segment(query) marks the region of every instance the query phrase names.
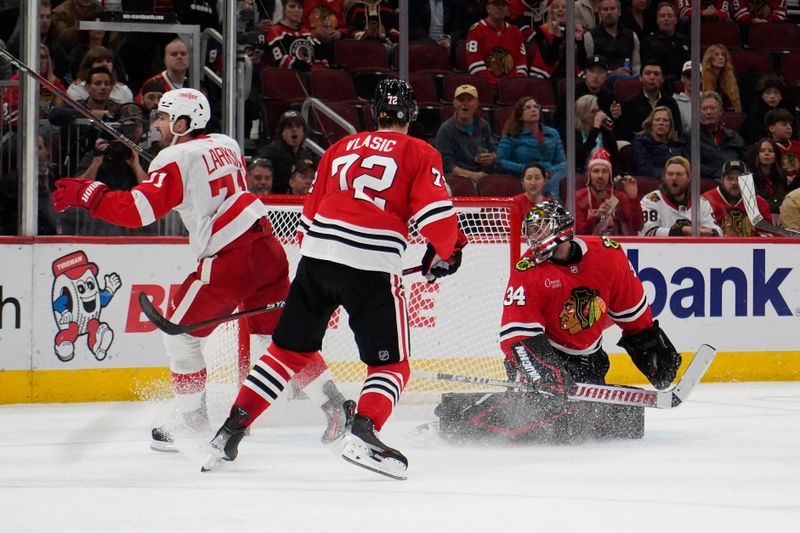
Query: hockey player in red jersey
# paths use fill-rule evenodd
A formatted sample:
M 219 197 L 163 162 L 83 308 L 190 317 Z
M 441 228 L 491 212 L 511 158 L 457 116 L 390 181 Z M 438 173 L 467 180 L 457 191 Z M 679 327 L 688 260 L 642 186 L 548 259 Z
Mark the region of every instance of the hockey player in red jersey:
M 602 346 L 602 332 L 614 322 L 624 331 L 619 345 L 626 349 L 636 366 L 657 389 L 669 387 L 675 377 L 681 358 L 663 331 L 653 319 L 641 282 L 636 276 L 619 243 L 607 237 L 586 236 L 574 237 L 573 216 L 557 203 L 545 202 L 536 205 L 527 215 L 524 228 L 530 248 L 512 270 L 505 295 L 500 336 L 501 348 L 513 365 L 526 375 L 534 388 L 538 379 L 526 358 L 535 357 L 559 362 L 573 379 L 580 382 L 604 384 L 610 361 Z
M 506 0 L 488 0 L 486 7 L 488 16 L 472 25 L 467 34 L 466 51 L 466 60 L 469 73 L 483 77 L 495 87 L 501 77 L 519 77 L 528 75 L 527 59 L 524 41 L 518 28 L 505 21 L 508 11 L 508 4 Z
M 87 208 L 92 216 L 124 227 L 141 227 L 161 218 L 173 209 L 179 213 L 188 231 L 190 244 L 199 261 L 197 269 L 187 276 L 168 308 L 168 319 L 180 324 L 195 323 L 231 313 L 240 304 L 247 309 L 286 299 L 289 287 L 287 259 L 281 245 L 272 233 L 265 206 L 247 190 L 247 175 L 245 163 L 235 140 L 225 135 L 206 133 L 204 129 L 211 115 L 208 100 L 200 91 L 186 88 L 167 91 L 160 100 L 154 125 L 160 132 L 162 149 L 151 163 L 146 176 L 137 163 L 140 184 L 129 191 L 112 191 L 102 182 L 76 178 L 63 178 L 55 183 L 53 202 L 59 213 L 70 207 Z M 212 326 L 175 336 L 164 336 L 164 344 L 170 360 L 170 375 L 180 420 L 152 430 L 151 448 L 158 450 L 175 450 L 173 426 L 186 426 L 199 432 L 209 429 L 205 401 L 206 367 L 201 350 L 202 341 L 214 330 Z M 343 396 L 337 390 L 323 361 L 317 357 L 317 364 L 309 366 L 316 375 L 298 376 L 304 385 L 320 376 L 319 386 L 306 388 L 306 392 L 324 406 L 330 422 L 323 441 L 343 432 Z M 258 335 L 271 335 L 279 317 L 278 312 L 248 316 L 251 332 Z M 106 149 L 108 144 L 98 140 L 98 149 Z
M 246 428 L 283 393 L 287 380 L 317 356 L 331 314 L 340 305 L 347 311 L 362 361 L 367 365 L 367 373 L 350 430 L 344 440 L 343 458 L 355 464 L 396 479 L 406 478 L 407 459 L 398 451 L 383 444 L 376 434 L 388 419 L 409 379 L 409 328 L 401 262 L 407 243 L 407 224 L 412 217 L 429 244 L 423 260 L 423 273 L 429 281 L 454 273 L 460 266 L 462 249 L 466 241 L 457 224 L 456 216 L 445 188 L 440 155 L 430 145 L 407 135 L 408 126 L 417 117 L 417 103 L 410 85 L 406 81 L 385 79 L 377 85 L 373 107 L 380 129 L 347 136 L 329 148 L 320 162 L 312 191 L 305 202 L 298 231 L 301 239 L 301 259 L 282 315 L 266 353 L 257 362 L 238 394 L 229 417 L 209 445 L 210 456 L 202 470 L 211 469 L 222 460 L 233 461 Z
M 709 202 L 715 220 L 721 229 L 723 236 L 738 237 L 747 237 L 759 234 L 753 227 L 748 218 L 738 181 L 739 175 L 747 172 L 746 166 L 742 161 L 733 159 L 725 162 L 722 169 L 722 177 L 719 186 L 705 192 L 701 195 Z M 767 220 L 771 220 L 771 214 L 769 204 L 763 197 L 756 195 L 756 201 L 759 212 Z

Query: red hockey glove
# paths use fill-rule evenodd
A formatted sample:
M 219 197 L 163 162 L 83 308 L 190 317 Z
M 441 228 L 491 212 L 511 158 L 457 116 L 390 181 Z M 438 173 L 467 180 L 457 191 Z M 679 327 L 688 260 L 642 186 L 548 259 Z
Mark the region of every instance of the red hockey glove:
M 78 207 L 88 209 L 94 208 L 99 202 L 104 194 L 110 190 L 108 186 L 101 182 L 89 180 L 81 178 L 63 178 L 55 181 L 55 189 L 52 194 L 52 200 L 54 207 L 57 212 L 62 212 L 71 207 Z

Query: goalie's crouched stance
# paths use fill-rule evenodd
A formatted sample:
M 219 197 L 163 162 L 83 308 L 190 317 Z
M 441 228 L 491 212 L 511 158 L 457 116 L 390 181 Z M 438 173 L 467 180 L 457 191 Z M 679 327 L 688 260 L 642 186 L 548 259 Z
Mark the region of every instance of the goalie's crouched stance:
M 476 406 L 473 398 L 446 397 L 439 409 L 442 429 L 471 434 L 496 434 L 506 438 L 569 441 L 582 437 L 605 436 L 639 438 L 643 433 L 643 408 L 565 401 L 574 382 L 604 384 L 610 358 L 602 348 L 602 331 L 614 322 L 624 333 L 619 344 L 627 350 L 636 366 L 657 389 L 668 388 L 674 379 L 682 358 L 653 318 L 641 282 L 635 275 L 619 243 L 605 237 L 584 236 L 574 237 L 573 218 L 567 210 L 555 203 L 545 202 L 536 205 L 528 214 L 523 228 L 530 248 L 512 269 L 505 295 L 500 334 L 501 347 L 514 371 L 513 380 L 518 371 L 533 392 L 486 395 Z

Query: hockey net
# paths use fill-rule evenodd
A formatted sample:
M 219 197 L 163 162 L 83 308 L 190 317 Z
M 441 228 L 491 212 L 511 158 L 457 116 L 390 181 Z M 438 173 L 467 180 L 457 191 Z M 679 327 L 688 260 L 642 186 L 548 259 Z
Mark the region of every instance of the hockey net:
M 507 199 L 481 198 L 453 199 L 461 228 L 470 243 L 464 248 L 462 265 L 457 273 L 430 284 L 418 273 L 408 275 L 404 278 L 408 308 L 411 343 L 411 368 L 415 370 L 504 379 L 505 375 L 498 343 L 498 330 L 509 269 L 520 253 L 520 216 L 514 203 Z M 322 354 L 342 392 L 356 398 L 366 374 L 366 368 L 359 358 L 357 348 L 344 311 L 340 309 L 333 314 L 323 341 Z M 209 366 L 209 388 L 214 383 L 240 383 L 250 366 L 244 322 L 234 322 L 220 327 L 209 339 L 205 352 Z M 286 250 L 292 277 L 300 257 L 296 229 L 302 208 L 302 198 L 268 196 L 264 198 L 274 233 Z M 433 403 L 443 392 L 480 390 L 474 385 L 414 378 L 413 374 L 403 396 L 403 403 Z M 426 248 L 426 242 L 411 223 L 409 230 L 409 246 L 404 257 L 404 268 L 418 267 Z

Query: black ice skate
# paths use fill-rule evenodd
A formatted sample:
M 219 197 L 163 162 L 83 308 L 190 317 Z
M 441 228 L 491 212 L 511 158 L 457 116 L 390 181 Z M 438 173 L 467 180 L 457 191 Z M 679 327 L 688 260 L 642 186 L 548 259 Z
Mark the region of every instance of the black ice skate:
M 238 446 L 242 439 L 246 433 L 245 423 L 249 420 L 250 416 L 248 412 L 239 406 L 234 406 L 229 416 L 210 442 L 207 447 L 209 455 L 206 461 L 201 467 L 201 472 L 207 472 L 219 465 L 221 461 L 234 461 L 238 455 Z
M 326 445 L 330 444 L 336 441 L 344 435 L 346 430 L 350 425 L 356 410 L 356 403 L 352 400 L 345 400 L 345 398 L 336 388 L 332 381 L 328 381 L 324 386 L 323 391 L 331 399 L 320 407 L 326 415 L 327 422 L 327 426 L 321 438 L 322 443 Z
M 198 436 L 209 433 L 210 429 L 205 398 L 205 394 L 201 401 L 201 407 L 194 411 L 187 413 L 182 413 L 176 408 L 166 423 L 151 430 L 151 441 L 150 446 L 153 451 L 177 452 L 178 450 L 175 444 L 175 438 L 176 434 L 189 434 Z
M 402 480 L 406 479 L 406 474 L 408 462 L 405 456 L 398 451 L 387 446 L 380 441 L 375 433 L 373 421 L 367 417 L 356 414 L 353 419 L 349 433 L 345 436 L 342 457 L 347 461 L 372 471 L 395 479 Z

